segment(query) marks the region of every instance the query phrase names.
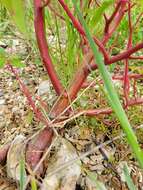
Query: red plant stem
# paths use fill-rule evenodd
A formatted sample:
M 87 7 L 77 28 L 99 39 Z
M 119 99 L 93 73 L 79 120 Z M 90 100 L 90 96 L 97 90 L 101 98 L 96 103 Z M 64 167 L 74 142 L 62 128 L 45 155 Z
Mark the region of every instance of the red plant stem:
M 108 19 L 105 13 L 103 14 L 105 21 L 106 23 Z M 97 1 L 95 1 L 96 5 L 99 7 L 101 7 L 99 2 Z
M 41 4 L 40 7 L 43 8 L 47 6 L 47 4 L 48 6 L 51 0 L 41 0 Z
M 83 7 L 83 0 L 80 0 L 80 8 L 82 11 Z
M 128 74 L 128 77 L 131 79 L 139 79 L 143 78 L 143 74 Z M 114 80 L 123 80 L 124 78 L 124 76 L 122 75 L 115 75 L 111 78 Z
M 124 79 L 124 85 L 123 90 L 124 88 L 124 94 L 126 103 L 124 104 L 128 105 L 128 99 L 129 93 L 130 83 L 128 75 L 129 67 L 129 63 L 128 59 L 125 60 L 125 64 Z M 129 32 L 129 36 L 128 40 L 127 49 L 131 47 L 132 47 L 132 36 L 133 32 L 132 28 L 131 15 L 131 5 L 129 1 L 128 3 L 128 18 Z
M 46 102 L 41 99 L 41 97 L 37 96 L 36 97 L 36 98 L 39 102 L 41 106 L 44 110 L 48 112 L 48 107 Z
M 74 26 L 82 36 L 86 37 L 85 31 L 84 30 L 81 24 L 80 23 L 74 16 L 68 7 L 65 3 L 64 0 L 58 0 L 61 5 L 71 20 Z M 95 37 L 93 37 L 93 38 L 95 42 L 99 48 L 103 55 L 105 60 L 108 60 L 108 54 L 103 44 Z
M 120 8 L 117 15 L 116 14 L 114 18 L 114 22 L 113 26 L 109 27 L 108 29 L 108 33 L 105 33 L 104 37 L 102 41 L 103 45 L 104 43 L 105 45 L 110 38 L 119 25 L 125 13 L 125 10 L 127 1 L 126 0 L 124 1 L 120 1 L 121 3 Z
M 10 65 L 8 65 L 8 68 L 15 76 L 20 85 L 22 91 L 26 97 L 30 106 L 31 106 L 35 114 L 37 119 L 40 121 L 41 121 L 45 124 L 48 125 L 47 121 L 43 118 L 43 116 L 40 110 L 36 107 L 35 102 L 34 102 L 30 93 L 28 89 L 25 85 L 21 80 L 18 74 L 14 68 Z
M 143 43 L 140 43 L 138 44 L 134 47 L 132 47 L 125 51 L 117 55 L 112 57 L 106 62 L 104 63 L 107 65 L 109 65 L 125 59 L 127 59 L 134 53 L 143 48 Z M 90 64 L 90 68 L 93 70 L 97 69 L 97 65 L 93 62 L 94 63 Z
M 131 19 L 131 4 L 132 3 L 128 2 L 128 15 L 129 29 L 129 35 L 128 44 L 127 48 L 128 48 L 132 47 L 132 41 L 133 29 Z
M 62 85 L 59 80 L 53 65 L 49 54 L 48 45 L 46 39 L 45 33 L 44 16 L 44 11 L 42 7 L 41 6 L 41 0 L 34 0 L 34 13 L 35 15 L 34 22 L 36 37 L 37 41 L 41 56 L 43 62 L 50 78 L 54 88 L 58 96 L 59 95 L 63 92 L 64 89 Z
M 125 59 L 129 58 L 132 54 L 138 51 L 143 48 L 143 43 L 139 43 L 134 47 L 132 47 L 125 51 L 117 55 L 110 58 L 106 63 L 107 64 L 109 64 L 117 62 L 122 60 Z
M 8 144 L 4 145 L 1 149 L 0 147 L 0 164 L 4 162 L 5 162 L 7 155 L 7 153 L 10 147 L 10 144 Z
M 77 72 L 74 77 L 73 80 L 70 85 L 69 92 L 68 90 L 69 96 L 71 99 L 72 101 L 75 98 L 79 90 L 82 86 L 87 77 L 92 70 L 90 67 L 90 63 L 92 58 L 90 54 L 87 54 L 87 55 L 84 59 L 81 67 Z
M 90 72 L 91 72 L 90 65 L 88 65 L 90 62 L 92 58 L 92 56 L 89 52 L 89 54 L 87 54 L 84 58 L 81 66 L 76 73 L 67 91 L 68 93 L 68 97 L 61 97 L 53 108 L 50 113 L 50 117 L 53 118 L 57 117 L 70 103 L 72 101 L 76 98 L 77 94 L 82 87 L 83 84 Z
M 105 35 L 108 34 L 109 30 L 110 23 L 112 22 L 116 15 L 120 7 L 121 3 L 121 2 L 120 0 L 117 4 L 113 13 L 110 17 L 110 18 L 106 20 L 105 30 L 104 28 Z
M 90 63 L 93 58 L 93 56 L 92 52 L 88 54 L 88 57 L 90 57 L 87 62 L 88 64 L 82 64 L 81 68 L 79 68 L 79 69 L 75 75 L 74 80 L 71 84 L 68 90 L 68 97 L 61 96 L 61 97 L 57 103 L 54 107 L 50 115 L 53 119 L 55 117 L 63 111 L 76 96 L 82 85 L 86 79 L 89 73 L 93 70 L 97 69 L 97 65 L 94 63 L 93 62 L 90 66 L 89 63 Z M 125 7 L 127 2 L 126 0 L 124 1 L 125 0 L 121 1 L 121 6 L 119 10 L 114 19 L 114 23 L 111 28 L 110 27 L 109 34 L 105 37 L 107 38 L 103 38 L 103 43 L 99 41 L 96 37 L 94 39 L 100 50 L 104 56 L 105 64 L 109 65 L 118 61 L 120 61 L 129 57 L 135 52 L 142 48 L 143 48 L 143 43 L 138 44 L 134 47 L 132 47 L 125 51 L 124 52 L 112 57 L 109 60 L 109 56 L 103 44 L 105 44 L 112 34 L 116 29 L 124 15 L 125 11 Z M 74 26 L 78 31 L 81 35 L 85 37 L 85 32 L 82 26 L 79 22 L 73 15 L 68 7 L 65 3 L 64 0 L 58 0 L 61 5 L 71 20 Z
M 108 114 L 108 115 L 114 112 L 112 110 L 111 108 L 103 108 L 99 109 L 92 109 L 80 111 L 77 112 L 80 114 L 80 112 L 84 114 L 82 115 L 91 116 L 96 116 L 102 114 Z M 132 99 L 128 101 L 128 106 L 131 106 L 143 104 L 143 98 L 135 98 L 137 99 Z M 124 109 L 128 108 L 125 106 L 124 106 L 123 105 Z
M 128 105 L 129 106 L 131 106 L 143 104 L 143 98 L 137 98 L 129 100 Z
M 128 76 L 131 81 L 132 78 L 135 82 L 138 78 L 139 79 L 143 78 L 143 74 L 128 74 Z M 96 84 L 96 82 L 93 83 L 92 81 L 87 81 L 89 82 L 85 82 L 82 84 L 82 88 L 88 88 L 86 87 L 94 88 Z M 113 75 L 112 78 L 114 80 L 120 80 L 120 81 L 124 80 L 124 76 L 122 75 Z M 103 84 L 102 80 L 101 83 L 102 84 Z
M 119 36 L 119 31 L 114 39 L 114 41 L 113 41 L 111 46 L 109 48 L 109 52 L 110 54 L 115 46 L 116 48 L 116 42 L 117 44 L 120 34 Z
M 100 41 L 95 38 L 94 39 L 96 42 L 99 48 L 103 54 L 106 62 L 107 64 L 112 62 L 113 63 L 121 60 L 124 59 L 128 58 L 130 55 L 142 48 L 143 48 L 143 43 L 137 44 L 135 47 L 131 48 L 128 50 L 120 54 L 109 59 L 109 55 L 108 55 L 106 50 L 105 50 L 104 46 Z M 73 24 L 77 30 L 78 30 L 80 34 L 85 35 L 84 28 L 83 30 L 82 26 L 75 18 L 67 6 L 64 2 L 63 0 L 58 0 L 68 15 L 71 19 L 73 23 Z M 118 19 L 116 20 L 120 21 L 122 18 L 124 13 L 123 9 L 120 14 Z M 122 8 L 125 8 L 126 2 L 127 1 L 123 2 Z M 114 25 L 114 29 L 116 29 L 117 25 L 116 24 L 116 28 Z M 103 41 L 105 44 L 106 40 L 105 42 L 103 38 Z M 119 25 L 119 22 L 118 23 Z M 113 34 L 113 31 L 112 32 Z M 108 37 L 109 39 L 109 36 Z
M 26 151 L 26 162 L 27 162 L 29 167 L 33 170 L 34 170 L 40 159 L 42 155 L 46 148 L 48 148 L 52 141 L 53 137 L 53 130 L 48 127 L 47 127 L 43 130 L 29 142 L 28 141 L 28 145 Z M 43 163 L 42 163 L 39 169 L 36 173 L 36 174 L 41 175 L 43 172 Z
M 108 115 L 112 113 L 112 109 L 110 108 L 103 108 L 99 109 L 92 109 L 81 111 L 81 112 L 85 113 L 83 115 L 90 116 L 93 117 L 91 116 L 96 116 L 102 114 L 107 114 Z M 79 112 L 80 114 L 80 111 Z
M 143 13 L 140 13 L 136 20 L 135 24 L 133 25 L 133 29 L 135 29 L 141 18 L 143 14 Z
M 95 63 L 93 59 L 93 63 L 90 64 L 91 61 L 93 57 L 92 51 L 91 53 L 90 51 L 84 60 L 81 68 L 79 68 L 75 75 L 73 82 L 70 86 L 69 90 L 68 91 L 68 97 L 62 97 L 58 100 L 56 104 L 52 110 L 50 114 L 50 117 L 53 118 L 57 117 L 70 103 L 77 95 L 77 94 L 82 87 L 82 86 L 90 72 L 93 70 L 97 69 L 97 65 Z M 127 58 L 133 53 L 142 48 L 143 48 L 143 43 L 139 44 L 134 47 L 130 48 L 126 51 L 118 55 L 113 57 L 107 62 L 104 63 L 107 65 L 109 65 L 116 62 L 121 60 Z M 69 96 L 69 100 L 68 98 Z
M 84 89 L 90 87 L 90 88 L 94 88 L 96 84 L 97 83 L 89 82 L 85 82 L 83 83 L 81 88 Z
M 92 0 L 89 0 L 88 4 L 88 8 L 89 8 L 92 2 Z
M 133 89 L 133 94 L 135 98 L 137 95 L 136 80 L 134 78 Z
M 84 29 L 83 29 L 81 24 L 80 23 L 74 16 L 64 1 L 65 0 L 58 0 L 61 5 L 71 20 L 74 26 L 78 31 L 81 35 L 85 36 L 85 34 Z
M 129 59 L 137 60 L 138 59 L 143 60 L 143 56 L 130 56 Z
M 55 16 L 59 17 L 61 20 L 65 21 L 65 18 L 57 12 L 56 11 L 50 4 L 48 6 L 51 11 L 52 12 L 53 12 Z
M 128 74 L 129 67 L 128 69 L 128 59 L 126 59 L 125 62 L 125 66 L 124 77 L 124 81 L 123 79 L 124 83 L 123 88 L 124 90 L 125 102 L 126 100 L 125 105 L 128 105 L 128 100 L 129 92 L 130 84 Z

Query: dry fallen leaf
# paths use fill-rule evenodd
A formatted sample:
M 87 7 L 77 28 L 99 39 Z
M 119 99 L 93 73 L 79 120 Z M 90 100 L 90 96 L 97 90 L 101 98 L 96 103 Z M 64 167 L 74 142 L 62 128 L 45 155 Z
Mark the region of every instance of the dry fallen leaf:
M 46 173 L 46 175 L 43 181 L 43 183 L 41 189 L 42 190 L 75 190 L 76 183 L 81 173 L 81 162 L 78 161 L 71 165 L 60 171 L 55 173 L 54 175 L 48 176 L 50 172 L 52 172 L 56 170 L 58 168 L 77 156 L 76 150 L 70 142 L 62 138 L 60 138 L 59 147 L 57 151 L 55 151 L 55 153 L 53 157 L 52 157 L 47 170 Z
M 7 156 L 7 173 L 8 177 L 9 177 L 15 180 L 15 181 L 19 181 L 20 179 L 20 163 L 21 159 L 24 159 L 25 155 L 25 148 L 26 146 L 24 142 L 25 138 L 23 135 L 18 135 L 13 141 L 9 149 Z

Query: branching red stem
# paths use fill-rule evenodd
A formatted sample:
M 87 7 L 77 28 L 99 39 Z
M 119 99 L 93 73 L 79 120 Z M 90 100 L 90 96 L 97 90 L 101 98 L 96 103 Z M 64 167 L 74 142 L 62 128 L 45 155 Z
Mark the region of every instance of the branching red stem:
M 74 16 L 68 7 L 65 3 L 64 0 L 58 0 L 61 5 L 71 20 L 74 26 L 82 36 L 86 37 L 85 32 L 81 24 L 80 23 Z M 93 38 L 95 42 L 99 48 L 99 49 L 102 53 L 104 57 L 105 60 L 108 60 L 108 54 L 103 44 L 95 37 L 93 37 Z
M 83 115 L 89 116 L 93 116 L 91 117 L 96 116 L 102 114 L 108 114 L 106 115 L 113 113 L 112 109 L 110 108 L 102 108 L 100 109 L 93 109 L 85 110 L 81 111 L 82 114 L 83 112 Z M 138 105 L 143 104 L 143 98 L 135 98 L 137 99 L 132 99 L 128 101 L 128 106 L 124 106 L 122 107 L 126 108 L 130 106 Z M 78 112 L 80 115 L 80 111 Z

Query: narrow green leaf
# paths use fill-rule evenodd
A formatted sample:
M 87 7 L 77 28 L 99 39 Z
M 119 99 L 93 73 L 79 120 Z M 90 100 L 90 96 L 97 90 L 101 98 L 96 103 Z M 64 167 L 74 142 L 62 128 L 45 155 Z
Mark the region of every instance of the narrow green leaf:
M 21 159 L 20 162 L 20 190 L 24 190 L 24 188 L 26 180 L 26 174 L 25 167 L 25 163 L 24 159 Z
M 109 8 L 110 5 L 113 4 L 114 1 L 112 0 L 108 1 L 104 1 L 100 7 L 98 9 L 94 10 L 92 11 L 94 11 L 93 14 L 92 19 L 91 17 L 90 25 L 95 27 L 96 24 L 101 20 L 102 16 L 107 8 Z
M 104 82 L 105 88 L 107 92 L 107 94 L 108 100 L 111 105 L 113 110 L 116 114 L 126 135 L 128 142 L 131 147 L 133 152 L 141 167 L 143 168 L 143 153 L 137 141 L 136 135 L 135 135 L 133 130 L 129 122 L 125 112 L 124 109 L 123 109 L 116 91 L 113 84 L 110 74 L 108 71 L 106 66 L 105 65 L 102 57 L 90 34 L 89 30 L 78 7 L 76 3 L 76 0 L 72 0 L 73 3 L 75 7 L 75 10 L 85 30 L 87 38 L 89 42 L 90 46 L 93 51 L 94 57 L 95 57 L 95 61 L 98 67 L 100 73 Z
M 138 0 L 138 1 L 140 5 L 142 10 L 143 10 L 143 0 Z
M 25 67 L 25 64 L 21 62 L 20 58 L 16 56 L 14 56 L 9 59 L 11 59 L 11 63 L 14 67 L 21 68 Z
M 129 189 L 130 190 L 137 190 L 133 182 L 131 177 L 130 176 L 128 168 L 128 167 L 125 163 L 123 170 L 126 181 L 127 185 Z
M 37 186 L 34 176 L 31 180 L 31 189 L 33 190 L 37 190 Z
M 6 54 L 3 48 L 0 48 L 0 68 L 3 68 L 5 66 L 6 62 Z
M 1 48 L 0 46 L 0 56 L 5 56 L 6 54 L 4 48 Z
M 12 10 L 12 0 L 0 0 L 0 4 L 4 6 L 5 6 L 5 7 L 8 11 Z
M 16 0 L 18 1 L 12 0 L 0 0 L 0 2 L 8 11 L 12 19 L 21 33 L 25 34 L 27 37 L 27 29 L 25 15 L 25 4 L 24 0 Z
M 33 117 L 34 115 L 32 111 L 29 111 L 28 114 L 28 116 L 27 114 L 25 121 L 26 119 L 26 124 L 30 125 L 32 123 Z
M 86 172 L 91 181 L 96 185 L 96 190 L 107 190 L 103 183 L 101 183 L 101 182 L 97 180 L 97 178 L 96 174 L 87 170 L 86 171 Z
M 16 24 L 19 30 L 23 33 L 27 34 L 26 24 L 25 19 L 26 21 L 25 16 L 25 9 L 24 0 L 16 0 L 18 1 L 12 0 L 13 9 L 14 13 L 13 17 Z
M 0 57 L 0 69 L 4 67 L 6 62 L 5 63 L 5 58 L 4 57 Z

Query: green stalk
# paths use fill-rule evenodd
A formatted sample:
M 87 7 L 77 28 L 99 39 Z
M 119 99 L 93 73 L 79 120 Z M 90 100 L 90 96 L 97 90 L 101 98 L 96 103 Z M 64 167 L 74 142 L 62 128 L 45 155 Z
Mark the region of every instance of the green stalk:
M 107 69 L 105 65 L 102 57 L 99 51 L 92 38 L 88 28 L 79 9 L 77 5 L 76 0 L 72 0 L 73 3 L 75 7 L 75 10 L 79 18 L 79 19 L 83 26 L 88 40 L 91 48 L 93 52 L 94 56 L 96 62 L 100 73 L 104 82 L 105 88 L 107 91 L 107 96 L 113 110 L 116 114 L 125 133 L 129 144 L 133 152 L 141 167 L 143 168 L 143 153 L 137 141 L 136 135 L 135 135 L 133 130 L 129 122 L 125 112 L 121 104 L 118 96 L 113 84 L 110 74 Z
M 127 164 L 125 164 L 123 170 L 126 182 L 129 189 L 130 190 L 137 190 L 130 175 Z

